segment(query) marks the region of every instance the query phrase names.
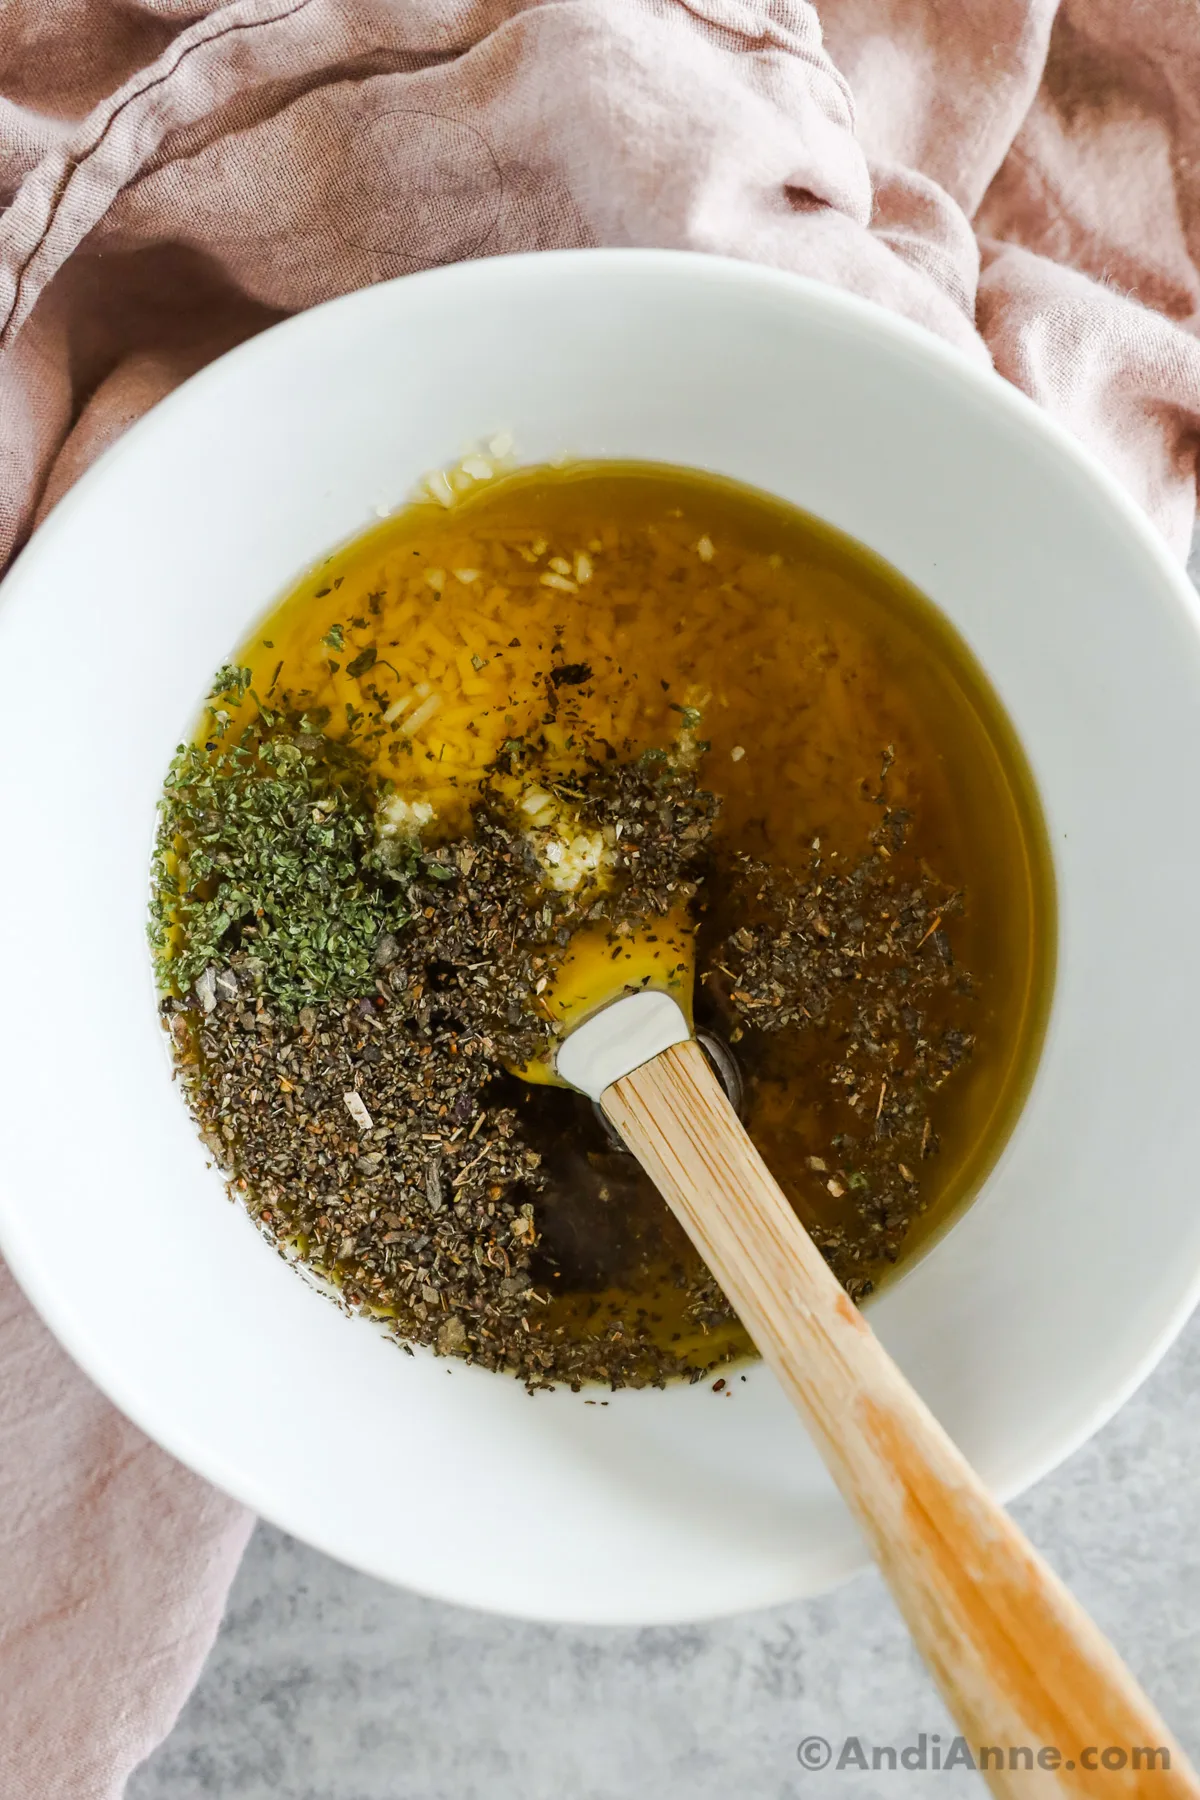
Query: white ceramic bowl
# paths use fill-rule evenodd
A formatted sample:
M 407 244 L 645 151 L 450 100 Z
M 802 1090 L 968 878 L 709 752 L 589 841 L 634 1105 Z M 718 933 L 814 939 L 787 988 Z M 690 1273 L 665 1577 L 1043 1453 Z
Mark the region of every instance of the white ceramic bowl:
M 1200 637 L 1194 593 L 1134 508 L 1089 458 L 1013 391 L 907 324 L 842 294 L 752 266 L 649 252 L 596 252 L 476 262 L 358 292 L 267 332 L 195 378 L 125 436 L 58 506 L 5 583 L 0 611 L 0 810 L 8 853 L 0 893 L 5 1031 L 0 1049 L 0 1243 L 25 1289 L 69 1350 L 121 1408 L 180 1458 L 293 1533 L 370 1572 L 433 1594 L 517 1614 L 591 1621 L 672 1621 L 762 1605 L 820 1589 L 864 1560 L 863 1547 L 794 1416 L 761 1366 L 728 1402 L 701 1387 L 616 1394 L 605 1408 L 563 1391 L 530 1399 L 515 1381 L 422 1355 L 411 1359 L 305 1287 L 223 1197 L 169 1080 L 142 935 L 154 807 L 166 764 L 217 666 L 264 607 L 304 566 L 490 431 L 512 429 L 524 458 L 627 456 L 707 467 L 785 496 L 867 543 L 939 603 L 982 661 L 1024 740 L 1046 807 L 1059 880 L 1061 959 L 1048 1039 L 1032 1095 L 998 1167 L 955 1228 L 871 1308 L 880 1335 L 960 1444 L 1002 1496 L 1014 1495 L 1098 1427 L 1149 1369 L 1195 1301 L 1200 1264 L 1200 1108 L 1196 1100 L 1200 940 L 1192 917 L 1200 884 Z

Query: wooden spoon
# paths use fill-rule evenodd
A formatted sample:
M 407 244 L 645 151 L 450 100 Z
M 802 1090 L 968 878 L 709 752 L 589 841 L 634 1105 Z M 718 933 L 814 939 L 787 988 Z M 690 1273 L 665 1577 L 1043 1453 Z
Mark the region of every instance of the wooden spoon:
M 648 989 L 617 1000 L 581 1023 L 559 1044 L 553 1070 L 559 1080 L 592 1096 L 664 1195 L 803 1419 L 865 1536 L 912 1634 L 993 1793 L 1011 1797 L 1147 1795 L 1162 1800 L 1200 1797 L 1200 1779 L 1145 1694 L 1094 1624 L 992 1496 L 898 1369 L 830 1271 L 738 1120 L 674 999 Z M 1027 1746 L 1034 1766 L 1008 1753 Z M 980 1753 L 995 1746 L 1004 1767 Z

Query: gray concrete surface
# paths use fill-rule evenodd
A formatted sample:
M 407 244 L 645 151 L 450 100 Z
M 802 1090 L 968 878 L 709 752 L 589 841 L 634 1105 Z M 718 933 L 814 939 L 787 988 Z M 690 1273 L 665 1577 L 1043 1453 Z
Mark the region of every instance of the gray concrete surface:
M 534 1626 L 430 1603 L 357 1575 L 270 1529 L 259 1527 L 235 1586 L 227 1619 L 201 1681 L 172 1736 L 129 1784 L 130 1800 L 565 1800 L 981 1800 L 980 1777 L 965 1772 L 836 1769 L 846 1736 L 873 1745 L 915 1746 L 920 1731 L 949 1743 L 953 1732 L 878 1578 L 864 1575 L 826 1598 L 709 1625 L 625 1631 Z M 1200 1314 L 1159 1370 L 1102 1434 L 1014 1508 L 1022 1523 L 1120 1648 L 1195 1758 L 1200 1750 Z M 796 1745 L 813 1733 L 831 1742 L 835 1762 L 819 1774 L 801 1769 Z

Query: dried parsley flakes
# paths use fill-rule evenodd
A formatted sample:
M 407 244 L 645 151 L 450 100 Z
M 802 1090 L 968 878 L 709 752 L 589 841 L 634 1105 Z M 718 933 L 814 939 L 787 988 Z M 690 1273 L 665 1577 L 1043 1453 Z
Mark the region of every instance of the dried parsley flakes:
M 151 941 L 159 987 L 186 993 L 209 966 L 239 958 L 253 990 L 292 1015 L 301 1007 L 354 996 L 370 989 L 375 945 L 382 930 L 401 928 L 409 914 L 401 887 L 371 880 L 370 862 L 375 840 L 375 783 L 353 745 L 328 738 L 309 721 L 262 709 L 241 730 L 233 730 L 229 709 L 246 697 L 239 671 L 222 671 L 209 702 L 210 731 L 204 742 L 180 747 L 166 779 L 154 856 Z

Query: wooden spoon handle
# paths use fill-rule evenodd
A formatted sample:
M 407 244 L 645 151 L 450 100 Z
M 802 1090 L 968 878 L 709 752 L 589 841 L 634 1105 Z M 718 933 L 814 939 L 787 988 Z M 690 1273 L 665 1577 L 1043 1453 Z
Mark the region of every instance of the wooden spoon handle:
M 1026 1800 L 1035 1795 L 1200 1797 L 1200 1780 L 1150 1702 L 1101 1633 L 991 1495 L 889 1357 L 828 1268 L 736 1117 L 696 1043 L 668 1049 L 604 1091 L 602 1109 L 668 1201 L 797 1408 L 863 1530 L 913 1636 L 994 1793 Z

